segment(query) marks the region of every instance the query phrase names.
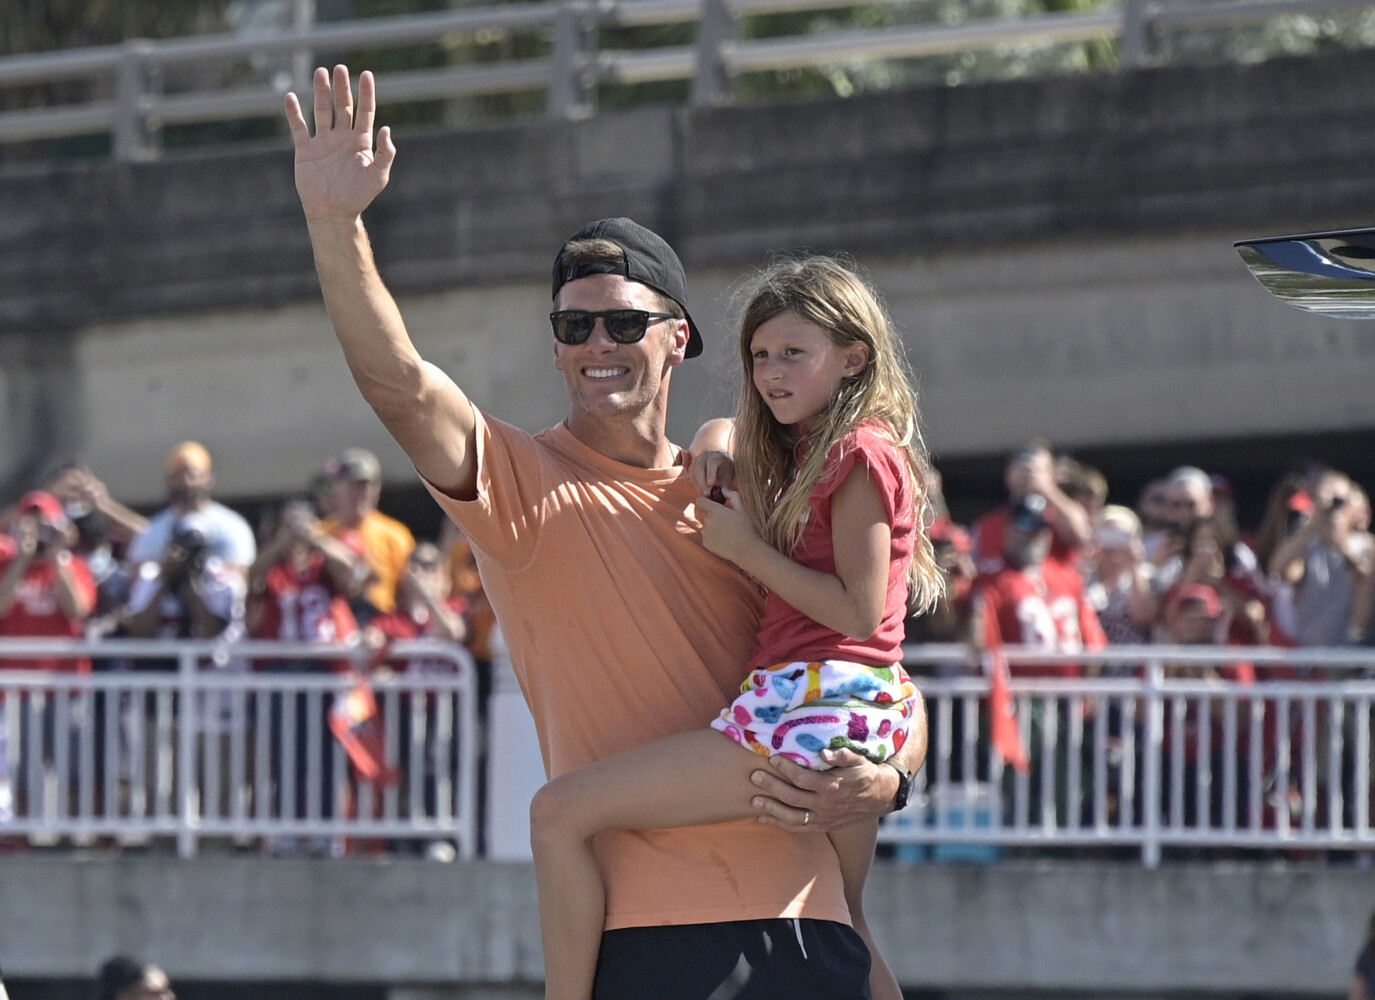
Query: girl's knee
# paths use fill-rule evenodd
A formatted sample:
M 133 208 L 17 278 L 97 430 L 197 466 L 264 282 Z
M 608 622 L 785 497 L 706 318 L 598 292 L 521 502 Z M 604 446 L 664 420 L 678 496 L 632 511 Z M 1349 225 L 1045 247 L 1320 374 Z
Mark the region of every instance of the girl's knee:
M 556 777 L 540 788 L 532 798 L 530 808 L 530 824 L 532 844 L 538 847 L 541 843 L 576 835 L 577 808 L 575 798 L 566 782 Z

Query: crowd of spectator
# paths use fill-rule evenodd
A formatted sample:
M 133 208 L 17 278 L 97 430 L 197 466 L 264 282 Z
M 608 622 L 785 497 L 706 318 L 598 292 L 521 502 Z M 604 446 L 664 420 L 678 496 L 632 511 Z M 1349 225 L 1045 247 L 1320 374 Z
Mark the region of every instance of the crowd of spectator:
M 1133 507 L 1109 503 L 1104 475 L 1035 441 L 1011 455 L 1005 467 L 1006 501 L 967 527 L 954 523 L 939 503 L 931 535 L 948 580 L 946 599 L 936 613 L 909 621 L 909 642 L 967 642 L 975 651 L 1013 644 L 1077 657 L 1042 664 L 1014 658 L 1008 671 L 1013 678 L 1067 678 L 1144 675 L 1145 662 L 1095 661 L 1092 653 L 1114 645 L 1223 646 L 1227 661 L 1205 667 L 1160 657 L 1166 676 L 1241 686 L 1325 676 L 1294 653 L 1294 665 L 1259 668 L 1247 660 L 1246 647 L 1375 647 L 1375 547 L 1368 496 L 1346 473 L 1315 463 L 1298 463 L 1272 485 L 1260 522 L 1248 530 L 1238 523 L 1232 487 L 1224 477 L 1185 465 L 1146 484 Z M 1255 695 L 1232 701 L 1234 734 L 1228 742 L 1225 699 L 1192 699 L 1164 715 L 1161 803 L 1167 821 L 1202 827 L 1275 825 L 1281 810 L 1294 822 L 1353 824 L 1358 782 L 1369 782 L 1371 761 L 1363 761 L 1353 719 L 1324 705 L 1308 716 L 1257 689 Z M 1028 820 L 1041 821 L 1043 782 L 1053 777 L 1058 821 L 1084 821 L 1093 790 L 1095 739 L 1107 732 L 1109 818 L 1115 822 L 1128 801 L 1137 820 L 1142 810 L 1143 715 L 1125 719 L 1120 705 L 1110 705 L 1104 729 L 1094 725 L 1092 699 L 1080 706 L 1083 741 L 1081 802 L 1067 803 L 1065 739 L 1055 747 L 1055 760 L 1036 756 L 1044 727 L 1070 732 L 1069 701 L 1033 700 L 1020 715 L 1022 737 L 1032 752 Z M 1313 747 L 1316 774 L 1304 800 L 1304 747 Z M 931 666 L 929 675 L 983 669 L 973 657 L 967 667 Z M 1227 754 L 1236 776 L 1226 801 Z M 1339 669 L 1332 677 L 1349 680 L 1363 674 Z M 988 774 L 986 750 L 977 771 Z M 1340 795 L 1330 795 L 1335 773 Z
M 948 581 L 947 598 L 938 612 L 909 622 L 910 641 L 985 641 L 984 613 L 996 617 L 1003 641 L 1068 652 L 1114 644 L 1189 643 L 1295 647 L 1374 645 L 1375 549 L 1369 498 L 1345 473 L 1316 463 L 1298 463 L 1273 485 L 1260 523 L 1245 531 L 1238 523 L 1232 489 L 1226 478 L 1186 465 L 1146 484 L 1133 507 L 1109 503 L 1106 477 L 1038 441 L 1016 451 L 1005 465 L 1006 501 L 966 527 L 952 522 L 938 493 L 931 534 Z
M 256 525 L 212 497 L 215 481 L 211 455 L 199 442 L 183 442 L 170 449 L 163 464 L 166 504 L 147 518 L 114 499 L 90 469 L 72 464 L 0 514 L 0 636 L 18 638 L 259 639 L 339 645 L 340 658 L 218 659 L 202 668 L 280 674 L 430 674 L 471 669 L 480 691 L 488 689 L 492 617 L 481 590 L 471 549 L 455 528 L 419 545 L 405 524 L 378 511 L 382 474 L 376 456 L 360 447 L 347 449 L 325 462 L 302 495 L 265 508 Z M 269 753 L 280 800 L 273 813 L 284 818 L 331 817 L 356 804 L 338 801 L 332 781 L 308 780 L 307 769 L 336 756 L 329 716 L 330 700 L 280 692 L 271 696 Z M 97 698 L 89 719 L 98 759 L 107 745 L 107 727 L 115 727 L 125 757 L 139 757 L 146 780 L 128 782 L 119 809 L 128 815 L 146 815 L 159 781 L 169 784 L 171 769 L 151 734 L 158 720 L 157 696 L 151 693 L 116 706 Z M 38 724 L 25 714 L 16 740 L 0 716 L 0 824 L 15 815 L 33 815 L 42 789 L 28 787 L 36 747 L 46 769 L 59 754 L 51 704 Z M 202 759 L 220 761 L 218 816 L 231 815 L 233 786 L 228 777 L 229 695 L 207 695 L 193 709 Z M 176 659 L 132 657 L 95 659 L 47 656 L 0 659 L 0 668 L 69 672 L 176 671 Z M 455 644 L 454 658 L 397 661 L 387 653 L 392 641 L 430 637 Z M 340 853 L 341 842 L 278 840 L 263 846 L 278 852 Z M 426 807 L 434 807 L 433 774 L 425 776 Z M 204 740 L 223 740 L 217 753 L 204 753 Z M 0 849 L 24 846 L 0 832 Z M 418 765 L 432 770 L 436 763 L 427 752 Z
M 397 639 L 435 638 L 456 644 L 486 691 L 494 624 L 467 540 L 447 521 L 438 538 L 417 542 L 404 524 L 378 511 L 382 472 L 374 454 L 349 448 L 325 462 L 300 495 L 266 507 L 255 525 L 215 499 L 212 457 L 200 443 L 184 442 L 169 450 L 164 463 L 165 505 L 147 518 L 113 498 L 91 469 L 70 465 L 0 515 L 0 637 L 246 638 L 313 642 L 380 651 L 368 668 L 379 674 L 453 672 L 455 660 L 392 662 L 384 650 Z M 1194 467 L 1176 468 L 1145 486 L 1133 507 L 1110 503 L 1104 475 L 1036 440 L 1009 456 L 1005 469 L 1006 500 L 965 527 L 949 518 L 937 483 L 931 535 L 949 587 L 937 611 L 909 621 L 909 642 L 1024 645 L 1058 653 L 1087 653 L 1115 644 L 1317 647 L 1375 645 L 1375 547 L 1368 496 L 1345 473 L 1316 464 L 1298 464 L 1275 483 L 1258 524 L 1242 528 L 1228 481 Z M 290 726 L 290 748 L 283 721 L 329 710 L 304 696 L 277 694 L 269 711 L 274 777 L 293 793 L 275 806 L 281 817 L 332 816 L 357 804 L 337 801 L 337 789 L 307 781 L 307 761 L 332 752 L 329 719 Z M 175 659 L 3 658 L 0 667 L 75 672 L 176 670 Z M 36 743 L 6 746 L 0 724 L 0 820 L 33 807 L 22 758 Z M 365 658 L 342 653 L 339 659 L 228 660 L 215 668 L 298 675 L 357 671 Z M 1014 663 L 1014 677 L 1057 677 L 1130 673 L 1135 667 L 1097 666 L 1087 655 L 1081 663 Z M 199 740 L 226 739 L 227 707 L 208 698 L 195 708 Z M 1258 674 L 1239 655 L 1236 662 L 1194 673 L 1249 684 Z M 438 762 L 429 752 L 422 757 L 425 809 L 435 806 Z M 101 702 L 89 720 L 103 748 L 112 712 Z M 339 843 L 282 843 L 269 849 L 339 852 Z M 161 773 L 151 738 L 130 753 L 144 755 L 147 774 Z M 119 709 L 145 713 L 150 729 L 157 710 L 151 693 L 143 705 Z M 50 718 L 41 742 L 50 757 L 55 739 Z M 1197 803 L 1189 790 L 1191 815 L 1217 804 Z M 1029 742 L 1043 720 L 1033 712 Z M 122 803 L 136 814 L 146 802 Z

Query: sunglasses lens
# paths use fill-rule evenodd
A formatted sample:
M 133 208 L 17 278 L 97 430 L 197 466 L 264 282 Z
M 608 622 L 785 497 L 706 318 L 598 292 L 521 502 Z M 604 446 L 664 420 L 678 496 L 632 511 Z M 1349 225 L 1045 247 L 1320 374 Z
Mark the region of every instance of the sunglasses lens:
M 582 344 L 588 339 L 595 324 L 595 315 L 577 311 L 557 312 L 551 317 L 555 339 L 564 344 L 573 345 Z
M 602 319 L 608 334 L 616 343 L 627 344 L 639 342 L 645 335 L 649 321 L 649 314 L 640 310 L 617 310 L 602 312 L 588 312 L 576 310 L 552 313 L 551 318 L 555 340 L 567 345 L 579 345 L 585 343 L 590 337 L 598 318 Z
M 609 335 L 614 341 L 624 344 L 635 343 L 642 339 L 646 333 L 648 322 L 648 315 L 644 312 L 636 310 L 620 310 L 604 314 Z

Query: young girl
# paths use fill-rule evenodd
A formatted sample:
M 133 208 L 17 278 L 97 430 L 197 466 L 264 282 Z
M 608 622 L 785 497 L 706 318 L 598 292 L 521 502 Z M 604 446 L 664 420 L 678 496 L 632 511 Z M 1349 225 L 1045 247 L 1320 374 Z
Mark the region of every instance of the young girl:
M 532 832 L 549 1000 L 590 1000 L 604 917 L 604 889 L 590 839 L 601 830 L 676 827 L 753 817 L 751 776 L 761 755 L 782 754 L 811 768 L 827 769 L 822 750 L 850 749 L 880 763 L 902 747 L 917 693 L 899 663 L 907 607 L 931 608 L 943 585 L 924 526 L 927 460 L 919 432 L 915 395 L 902 360 L 901 346 L 873 290 L 851 270 L 831 258 L 811 257 L 777 263 L 759 276 L 747 301 L 739 338 L 745 381 L 734 429 L 737 492 L 726 489 L 724 504 L 705 499 L 698 505 L 706 548 L 730 560 L 769 590 L 743 693 L 706 729 L 675 735 L 561 775 L 539 791 L 532 805 Z M 875 1000 L 901 1000 L 898 985 L 873 946 L 860 904 L 877 834 L 877 820 L 831 831 L 853 923 L 874 956 L 871 984 Z

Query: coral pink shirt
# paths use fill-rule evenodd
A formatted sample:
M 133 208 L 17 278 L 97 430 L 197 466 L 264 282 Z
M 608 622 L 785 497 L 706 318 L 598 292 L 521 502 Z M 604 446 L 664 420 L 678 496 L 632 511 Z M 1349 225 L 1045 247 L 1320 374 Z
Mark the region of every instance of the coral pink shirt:
M 832 500 L 835 492 L 851 473 L 867 475 L 880 491 L 891 531 L 889 580 L 883 620 L 878 630 L 868 640 L 858 641 L 821 625 L 769 592 L 757 636 L 757 647 L 750 661 L 750 669 L 797 660 L 839 659 L 876 666 L 886 666 L 900 661 L 908 603 L 908 577 L 915 538 L 913 491 L 903 450 L 897 447 L 879 423 L 865 423 L 831 448 L 820 482 L 810 498 L 810 513 L 793 559 L 804 566 L 825 573 L 836 573 L 835 558 L 832 542 Z

